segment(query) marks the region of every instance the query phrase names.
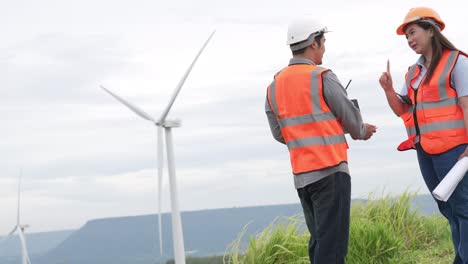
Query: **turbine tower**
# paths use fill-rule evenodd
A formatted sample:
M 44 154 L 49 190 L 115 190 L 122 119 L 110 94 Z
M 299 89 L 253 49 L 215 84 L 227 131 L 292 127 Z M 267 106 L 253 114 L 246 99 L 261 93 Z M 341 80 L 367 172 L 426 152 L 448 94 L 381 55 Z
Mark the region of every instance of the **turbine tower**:
M 178 95 L 184 83 L 196 62 L 215 32 L 213 31 L 203 45 L 179 82 L 166 108 L 160 118 L 157 120 L 133 104 L 125 100 L 100 84 L 100 87 L 139 116 L 157 126 L 157 153 L 158 175 L 158 208 L 160 253 L 162 256 L 162 221 L 161 214 L 162 186 L 163 166 L 164 162 L 163 157 L 163 129 L 165 133 L 167 158 L 168 166 L 170 191 L 171 209 L 172 227 L 174 254 L 175 264 L 185 264 L 185 254 L 182 224 L 179 207 L 178 199 L 176 175 L 174 157 L 172 129 L 180 126 L 180 120 L 168 120 L 166 119 L 174 102 Z
M 21 264 L 31 264 L 31 262 L 29 258 L 26 243 L 26 239 L 24 234 L 24 230 L 29 227 L 29 225 L 21 224 L 20 219 L 20 203 L 21 181 L 21 172 L 18 180 L 18 184 L 17 205 L 17 221 L 12 231 L 10 231 L 1 241 L 0 239 L 0 243 L 5 241 L 15 233 L 15 231 L 18 231 L 18 235 L 20 239 L 21 246 L 22 260 Z

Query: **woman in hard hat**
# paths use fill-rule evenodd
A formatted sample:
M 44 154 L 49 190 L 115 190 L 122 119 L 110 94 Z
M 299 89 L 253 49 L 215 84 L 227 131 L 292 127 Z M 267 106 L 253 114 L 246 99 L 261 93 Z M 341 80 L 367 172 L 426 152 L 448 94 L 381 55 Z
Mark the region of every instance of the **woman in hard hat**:
M 410 9 L 403 22 L 397 29 L 397 34 L 406 36 L 410 48 L 421 55 L 415 64 L 409 67 L 401 94 L 397 94 L 394 90 L 388 62 L 386 71 L 381 76 L 379 81 L 386 95 L 389 104 L 395 114 L 404 120 L 409 139 L 400 144 L 398 150 L 416 149 L 421 172 L 428 188 L 431 193 L 459 159 L 463 157 L 468 157 L 468 137 L 467 133 L 468 121 L 468 59 L 466 54 L 456 49 L 452 43 L 442 35 L 441 31 L 445 28 L 445 24 L 440 17 L 433 9 L 424 7 Z M 446 203 L 436 200 L 440 211 L 449 221 L 456 255 L 454 263 L 468 263 L 468 176 L 465 176 Z

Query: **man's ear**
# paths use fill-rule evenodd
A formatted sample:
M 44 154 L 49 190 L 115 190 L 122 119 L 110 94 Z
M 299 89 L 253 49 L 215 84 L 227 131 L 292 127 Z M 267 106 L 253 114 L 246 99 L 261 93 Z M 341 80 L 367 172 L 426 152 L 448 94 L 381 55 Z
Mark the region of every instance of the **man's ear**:
M 318 44 L 316 40 L 314 40 L 310 46 L 313 50 L 317 49 L 318 48 Z

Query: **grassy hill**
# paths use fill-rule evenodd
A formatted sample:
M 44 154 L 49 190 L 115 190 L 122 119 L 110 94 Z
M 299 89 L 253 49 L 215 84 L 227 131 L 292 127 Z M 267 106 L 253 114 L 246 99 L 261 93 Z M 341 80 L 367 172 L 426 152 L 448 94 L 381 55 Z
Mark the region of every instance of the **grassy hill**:
M 404 264 L 429 263 L 433 264 L 452 263 L 454 254 L 450 236 L 450 229 L 447 221 L 442 217 L 419 214 L 417 210 L 411 209 L 411 203 L 415 196 L 405 194 L 396 198 L 385 197 L 377 200 L 371 199 L 366 202 L 353 204 L 351 215 L 350 238 L 347 259 L 347 263 L 358 264 L 388 264 L 393 263 Z M 274 222 L 258 235 L 250 238 L 248 247 L 244 249 L 240 242 L 243 234 L 232 244 L 226 262 L 232 264 L 290 264 L 309 263 L 307 249 L 309 235 L 304 229 L 303 216 L 286 219 L 280 219 Z

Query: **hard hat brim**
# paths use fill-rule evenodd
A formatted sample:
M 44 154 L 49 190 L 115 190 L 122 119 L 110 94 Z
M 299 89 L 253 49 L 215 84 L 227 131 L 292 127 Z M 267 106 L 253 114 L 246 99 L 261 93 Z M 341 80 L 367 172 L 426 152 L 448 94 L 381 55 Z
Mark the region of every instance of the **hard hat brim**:
M 405 35 L 404 29 L 410 24 L 420 21 L 428 22 L 434 26 L 439 27 L 440 31 L 442 31 L 445 27 L 445 23 L 441 22 L 443 21 L 436 20 L 432 18 L 415 17 L 406 21 L 398 27 L 396 31 L 397 35 Z
M 419 16 L 415 16 L 411 18 L 405 20 L 404 23 L 399 26 L 396 31 L 398 35 L 405 35 L 404 28 L 408 25 L 412 23 L 417 22 L 419 20 L 423 19 L 423 17 Z
M 398 27 L 396 31 L 397 35 L 405 35 L 404 28 L 409 24 L 411 23 L 404 23 Z

